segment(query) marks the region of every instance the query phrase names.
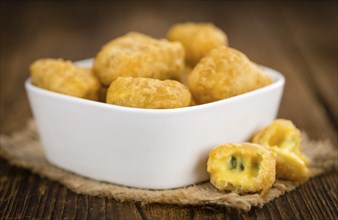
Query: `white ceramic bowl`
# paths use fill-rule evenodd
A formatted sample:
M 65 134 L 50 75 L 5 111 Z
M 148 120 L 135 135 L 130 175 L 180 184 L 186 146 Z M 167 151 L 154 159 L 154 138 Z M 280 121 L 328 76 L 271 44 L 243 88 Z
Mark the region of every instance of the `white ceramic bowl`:
M 206 163 L 209 150 L 217 145 L 229 142 L 238 142 L 247 141 L 254 133 L 274 120 L 278 111 L 284 85 L 284 77 L 274 70 L 262 67 L 274 80 L 273 84 L 257 90 L 216 102 L 185 108 L 157 110 L 153 109 L 142 109 L 117 106 L 73 97 L 45 90 L 32 85 L 30 79 L 26 80 L 25 84 L 33 114 L 37 124 L 42 143 L 49 161 L 59 167 L 90 178 L 133 187 L 157 189 L 163 189 L 180 187 L 208 180 L 208 175 L 206 169 Z M 76 63 L 80 66 L 90 66 L 93 60 L 84 60 Z

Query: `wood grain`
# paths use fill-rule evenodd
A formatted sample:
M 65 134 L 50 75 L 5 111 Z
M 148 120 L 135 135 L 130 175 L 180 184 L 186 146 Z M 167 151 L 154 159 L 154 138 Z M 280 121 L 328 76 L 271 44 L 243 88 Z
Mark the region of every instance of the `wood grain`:
M 27 77 L 29 64 L 36 59 L 44 57 L 61 57 L 73 60 L 93 57 L 104 43 L 129 31 L 139 31 L 157 37 L 164 37 L 169 26 L 175 22 L 188 21 L 210 21 L 225 30 L 230 40 L 230 45 L 244 52 L 255 62 L 275 68 L 284 74 L 287 81 L 279 116 L 292 120 L 313 139 L 327 139 L 337 145 L 337 109 L 337 3 L 333 1 L 289 2 L 208 2 L 177 1 L 141 2 L 100 2 L 92 3 L 87 1 L 47 2 L 40 1 L 28 2 L 1 1 L 1 43 L 0 52 L 1 88 L 0 129 L 1 133 L 10 133 L 22 127 L 28 118 L 32 116 L 23 86 L 24 81 Z M 158 204 L 122 203 L 110 198 L 101 198 L 75 194 L 61 185 L 10 165 L 4 160 L 0 159 L 0 219 L 181 219 L 338 219 L 337 192 L 338 178 L 336 170 L 331 171 L 304 184 L 297 189 L 269 203 L 262 208 L 256 208 L 247 213 L 220 206 L 179 206 Z

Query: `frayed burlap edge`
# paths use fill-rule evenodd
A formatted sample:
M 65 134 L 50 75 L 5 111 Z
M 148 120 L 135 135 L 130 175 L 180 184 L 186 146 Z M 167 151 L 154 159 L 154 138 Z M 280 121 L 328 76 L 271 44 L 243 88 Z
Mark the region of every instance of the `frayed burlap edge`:
M 158 203 L 169 204 L 192 205 L 222 205 L 243 210 L 248 211 L 254 206 L 262 207 L 266 203 L 296 188 L 300 184 L 296 182 L 277 180 L 264 199 L 258 194 L 238 195 L 237 193 L 225 192 L 217 190 L 208 182 L 198 184 L 181 188 L 168 190 L 152 190 L 132 188 L 119 185 L 102 182 L 86 178 L 51 165 L 45 158 L 43 148 L 40 143 L 34 121 L 29 119 L 27 126 L 11 135 L 1 135 L 0 140 L 1 145 L 0 152 L 0 156 L 8 160 L 10 164 L 20 167 L 28 169 L 39 175 L 61 183 L 73 191 L 77 193 L 96 196 L 111 197 L 119 201 L 138 201 L 144 203 Z M 315 170 L 313 176 L 317 175 L 325 171 L 337 166 L 337 151 L 329 141 L 310 141 L 306 135 L 303 135 L 302 152 L 312 160 L 312 170 Z

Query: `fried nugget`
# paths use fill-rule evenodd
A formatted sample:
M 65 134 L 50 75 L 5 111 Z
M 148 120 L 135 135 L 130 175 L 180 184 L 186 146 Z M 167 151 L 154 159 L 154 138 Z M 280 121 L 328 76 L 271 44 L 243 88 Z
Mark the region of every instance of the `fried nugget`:
M 224 144 L 214 148 L 210 151 L 207 166 L 207 170 L 211 177 L 210 182 L 217 188 L 221 190 L 228 190 L 239 193 L 261 192 L 261 195 L 265 195 L 271 188 L 275 180 L 276 156 L 269 148 L 257 144 L 247 143 L 230 143 L 228 144 Z
M 222 30 L 215 26 L 211 23 L 194 23 L 189 22 L 177 24 L 171 27 L 167 34 L 167 38 L 172 41 L 177 41 L 182 43 L 185 49 L 186 53 L 186 62 L 193 66 L 203 57 L 207 55 L 210 50 L 220 46 L 227 46 L 228 42 L 226 34 Z
M 282 119 L 278 119 L 258 133 L 253 137 L 252 142 L 268 146 L 272 149 L 271 150 L 277 153 L 277 168 L 276 170 L 278 178 L 285 179 L 302 182 L 309 178 L 309 171 L 307 167 L 309 163 L 309 159 L 304 155 L 300 151 L 299 146 L 301 141 L 300 132 L 291 121 Z
M 138 108 L 161 109 L 175 108 L 186 107 L 190 105 L 191 99 L 191 95 L 188 89 L 182 84 L 177 81 L 171 80 L 166 80 L 162 81 L 157 79 L 145 78 L 119 77 L 111 84 L 108 90 L 106 102 L 112 104 L 123 106 L 134 107 Z
M 33 63 L 30 67 L 30 72 L 32 83 L 37 86 L 41 88 L 60 93 L 81 98 L 93 100 L 98 100 L 98 91 L 100 87 L 99 81 L 89 68 L 81 68 L 77 67 L 70 61 L 65 61 L 62 59 L 39 59 Z
M 195 101 L 199 104 L 201 104 L 220 100 L 247 92 L 263 87 L 272 83 L 272 79 L 266 74 L 255 64 L 248 59 L 244 54 L 237 50 L 226 47 L 220 47 L 210 51 L 208 55 L 200 60 L 188 77 L 189 88 Z
M 183 46 L 178 42 L 170 42 L 164 39 L 159 40 L 139 33 L 132 32 L 111 41 L 104 46 L 95 58 L 93 68 L 95 73 L 104 85 L 109 86 L 118 77 L 123 77 L 127 76 L 136 77 L 141 77 L 161 79 L 174 79 L 178 78 L 184 67 L 184 58 L 185 54 Z

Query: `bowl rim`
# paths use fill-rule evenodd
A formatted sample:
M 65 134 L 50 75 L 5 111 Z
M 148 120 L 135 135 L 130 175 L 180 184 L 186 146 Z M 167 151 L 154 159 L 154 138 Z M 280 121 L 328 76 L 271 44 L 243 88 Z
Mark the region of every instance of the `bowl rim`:
M 241 94 L 236 96 L 230 97 L 225 99 L 203 104 L 192 106 L 178 108 L 166 109 L 150 109 L 120 106 L 86 99 L 67 95 L 47 90 L 33 85 L 31 81 L 31 77 L 28 77 L 25 81 L 25 87 L 27 91 L 32 91 L 40 94 L 45 96 L 49 96 L 58 99 L 62 99 L 66 101 L 86 105 L 96 106 L 102 108 L 126 112 L 146 114 L 165 114 L 185 112 L 201 110 L 208 108 L 215 107 L 240 100 L 246 98 L 271 91 L 279 87 L 283 87 L 285 83 L 285 77 L 279 72 L 271 68 L 262 65 L 258 65 L 273 79 L 273 83 L 264 87 Z M 75 62 L 79 64 L 91 61 L 93 59 L 88 59 Z

